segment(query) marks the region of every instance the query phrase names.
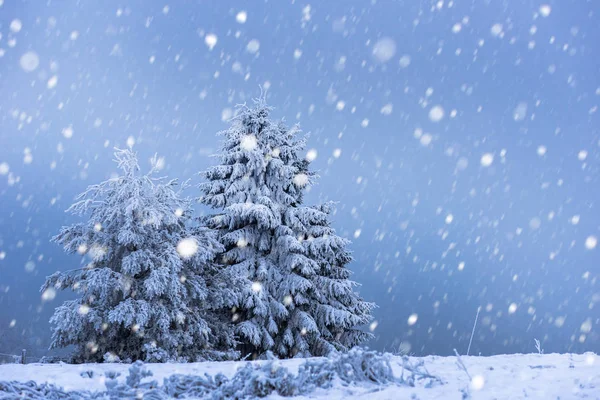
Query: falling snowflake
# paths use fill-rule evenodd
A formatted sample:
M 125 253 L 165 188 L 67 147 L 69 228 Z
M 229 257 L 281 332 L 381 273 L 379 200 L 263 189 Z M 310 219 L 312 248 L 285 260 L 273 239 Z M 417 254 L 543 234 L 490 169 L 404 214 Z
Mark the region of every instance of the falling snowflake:
M 541 219 L 537 217 L 533 217 L 529 222 L 529 226 L 532 230 L 536 230 L 540 228 L 541 224 Z
M 457 160 L 456 167 L 459 170 L 464 170 L 467 168 L 469 163 L 467 158 L 463 157 L 461 157 Z
M 249 41 L 246 47 L 246 49 L 249 53 L 254 54 L 258 52 L 260 48 L 260 43 L 258 40 L 254 39 L 253 39 Z
M 48 79 L 47 83 L 47 87 L 48 89 L 52 89 L 55 88 L 58 82 L 58 77 L 55 75 Z
M 52 301 L 56 296 L 56 291 L 54 288 L 50 287 L 43 291 L 41 298 L 42 298 L 42 301 Z
M 480 162 L 483 167 L 487 167 L 491 166 L 494 160 L 494 155 L 491 153 L 487 153 L 483 154 L 480 160 Z
M 251 286 L 252 290 L 257 293 L 261 291 L 263 287 L 263 285 L 259 282 L 253 282 Z
M 597 238 L 598 237 L 591 235 L 587 237 L 585 241 L 585 245 L 586 249 L 590 250 L 594 249 L 597 245 Z
M 81 304 L 78 309 L 78 313 L 81 315 L 86 315 L 89 313 L 90 309 L 90 307 L 89 306 L 85 304 Z
M 493 25 L 490 30 L 491 34 L 495 37 L 499 37 L 502 33 L 503 29 L 503 25 L 499 23 L 497 23 Z
M 411 63 L 411 57 L 408 55 L 404 55 L 400 57 L 399 61 L 399 65 L 401 68 L 405 68 L 409 66 Z
M 388 116 L 386 115 L 391 115 L 393 110 L 393 106 L 390 102 L 382 107 L 380 111 L 381 113 L 382 114 Z
M 180 256 L 185 259 L 190 258 L 197 253 L 198 249 L 198 244 L 195 238 L 187 238 L 180 241 L 177 246 L 177 251 Z
M 414 313 L 410 315 L 407 320 L 408 325 L 410 326 L 415 325 L 418 319 L 418 315 L 415 313 Z
M 33 51 L 28 51 L 21 56 L 20 61 L 20 65 L 23 70 L 27 72 L 31 72 L 35 70 L 39 65 L 39 56 Z
M 74 131 L 73 133 L 73 129 L 70 125 L 69 127 L 63 128 L 62 133 L 63 136 L 67 139 L 68 139 L 72 138 Z
M 310 149 L 306 154 L 306 160 L 310 162 L 314 161 L 317 157 L 318 154 L 316 149 Z
M 231 119 L 233 115 L 233 110 L 230 108 L 226 108 L 222 110 L 221 115 L 221 120 L 225 122 Z
M 433 139 L 433 137 L 432 135 L 428 133 L 425 133 L 420 136 L 420 141 L 421 145 L 425 146 L 429 146 L 431 143 Z
M 205 37 L 205 43 L 208 47 L 210 51 L 211 50 L 216 46 L 218 40 L 216 35 L 211 33 L 212 34 L 207 34 Z
M 13 19 L 15 20 L 12 20 L 9 27 L 12 32 L 15 33 L 16 33 L 20 32 L 22 28 L 22 24 L 21 20 L 17 19 Z
M 591 332 L 592 328 L 592 323 L 591 319 L 588 318 L 582 323 L 580 327 L 580 331 L 584 333 L 588 333 Z
M 377 321 L 373 321 L 369 326 L 369 329 L 372 333 L 377 328 L 378 324 L 378 322 Z
M 256 149 L 258 145 L 258 143 L 257 139 L 255 135 L 250 134 L 248 135 L 244 135 L 240 141 L 240 145 L 241 149 L 248 152 L 252 151 Z
M 379 62 L 384 63 L 388 61 L 395 55 L 396 51 L 396 44 L 394 40 L 388 37 L 384 37 L 376 42 L 373 48 L 372 53 L 373 57 Z
M 483 376 L 481 375 L 476 375 L 472 377 L 471 382 L 471 388 L 476 391 L 482 390 L 485 384 L 485 380 Z
M 293 179 L 293 183 L 298 187 L 304 187 L 309 183 L 309 179 L 308 175 L 304 174 L 305 173 L 301 173 L 296 175 L 295 175 Z
M 236 22 L 238 22 L 240 24 L 244 24 L 247 20 L 247 15 L 246 11 L 239 11 L 236 15 Z
M 547 4 L 544 4 L 539 7 L 539 11 L 543 18 L 544 17 L 548 17 L 551 13 L 551 6 Z
M 545 146 L 541 145 L 537 147 L 537 154 L 540 156 L 544 156 L 546 154 L 547 150 L 547 148 Z
M 429 112 L 429 119 L 433 122 L 438 122 L 442 120 L 445 114 L 444 110 L 441 106 L 437 105 L 433 107 L 432 107 Z
M 528 107 L 526 102 L 520 102 L 516 107 L 513 112 L 513 117 L 515 121 L 521 121 L 525 119 Z

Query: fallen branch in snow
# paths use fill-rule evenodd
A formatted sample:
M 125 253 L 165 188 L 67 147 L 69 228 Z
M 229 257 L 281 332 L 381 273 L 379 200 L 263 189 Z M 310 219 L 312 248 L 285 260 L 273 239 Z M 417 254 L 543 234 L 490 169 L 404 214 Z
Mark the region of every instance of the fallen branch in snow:
M 53 385 L 34 383 L 0 382 L 0 400 L 11 399 L 17 397 L 37 400 L 44 399 L 90 400 L 95 399 L 143 399 L 155 400 L 190 397 L 219 399 L 226 398 L 246 398 L 265 397 L 271 394 L 287 397 L 308 394 L 319 388 L 329 389 L 339 382 L 344 386 L 375 385 L 382 387 L 387 385 L 414 386 L 418 380 L 428 379 L 425 388 L 442 381 L 425 370 L 424 362 L 411 363 L 408 357 L 403 357 L 402 362 L 403 369 L 401 377 L 396 377 L 393 373 L 388 355 L 357 348 L 345 353 L 334 354 L 331 358 L 308 359 L 299 367 L 298 374 L 294 374 L 274 360 L 260 363 L 247 363 L 230 378 L 220 374 L 213 376 L 206 374 L 202 376 L 176 374 L 164 379 L 163 385 L 159 386 L 156 381 L 141 382 L 152 374 L 140 360 L 129 367 L 129 373 L 124 383 L 117 382 L 118 374 L 106 372 L 106 391 L 97 393 L 82 391 L 67 392 Z

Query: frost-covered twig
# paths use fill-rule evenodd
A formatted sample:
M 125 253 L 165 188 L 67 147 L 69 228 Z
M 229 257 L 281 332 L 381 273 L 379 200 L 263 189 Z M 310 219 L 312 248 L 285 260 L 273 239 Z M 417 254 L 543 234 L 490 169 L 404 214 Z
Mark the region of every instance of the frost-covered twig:
M 541 347 L 541 343 L 538 339 L 534 338 L 535 345 L 536 349 L 538 352 L 538 354 L 543 354 L 543 349 Z
M 472 378 L 468 371 L 466 366 L 462 360 L 457 350 L 455 349 L 454 348 L 454 352 L 457 358 L 457 364 L 459 368 L 460 369 L 464 371 L 468 378 L 470 383 L 472 380 Z M 470 387 L 468 384 L 466 388 L 462 390 L 463 395 L 463 399 L 467 399 L 471 398 Z
M 463 370 L 466 374 L 468 377 L 470 381 L 472 378 L 467 369 L 466 365 L 465 365 L 456 349 L 454 349 L 454 352 L 457 358 L 457 364 L 461 370 Z
M 478 318 L 480 312 L 481 306 L 479 306 L 477 310 L 477 312 L 473 327 L 466 355 L 468 356 L 469 355 L 472 342 L 475 331 Z

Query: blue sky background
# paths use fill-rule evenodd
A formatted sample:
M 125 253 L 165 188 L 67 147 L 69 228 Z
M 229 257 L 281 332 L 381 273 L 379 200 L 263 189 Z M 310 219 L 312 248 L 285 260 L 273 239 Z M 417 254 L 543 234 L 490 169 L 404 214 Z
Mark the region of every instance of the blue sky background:
M 534 351 L 534 338 L 540 339 L 546 352 L 600 351 L 600 254 L 594 240 L 600 236 L 599 188 L 600 4 L 594 1 L 312 1 L 46 1 L 0 0 L 0 352 L 11 353 L 24 346 L 43 355 L 50 339 L 49 315 L 68 293 L 43 303 L 38 290 L 47 274 L 79 266 L 79 257 L 67 256 L 48 239 L 75 218 L 63 213 L 79 192 L 116 172 L 111 149 L 132 144 L 146 169 L 154 152 L 165 159 L 164 175 L 199 182 L 196 173 L 210 165 L 219 143 L 215 133 L 224 128 L 234 106 L 258 96 L 263 85 L 275 116 L 300 125 L 310 135 L 308 148 L 319 154 L 312 164 L 321 179 L 306 198 L 309 203 L 332 199 L 339 202 L 334 224 L 340 234 L 352 240 L 354 279 L 362 284 L 361 295 L 377 303 L 375 336 L 369 346 L 378 349 L 407 349 L 416 354 L 451 354 L 453 347 L 465 353 L 477 308 L 482 307 L 471 353 L 492 354 Z M 200 193 L 192 187 L 187 194 L 195 198 Z

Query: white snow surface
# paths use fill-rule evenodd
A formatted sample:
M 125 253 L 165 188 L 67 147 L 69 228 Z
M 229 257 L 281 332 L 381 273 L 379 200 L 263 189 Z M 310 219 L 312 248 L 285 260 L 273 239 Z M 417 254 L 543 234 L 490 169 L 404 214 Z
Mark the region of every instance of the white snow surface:
M 319 389 L 308 396 L 294 397 L 300 399 L 337 399 L 358 398 L 379 400 L 388 399 L 462 399 L 463 391 L 469 390 L 472 399 L 562 399 L 600 399 L 600 357 L 592 353 L 579 354 L 528 354 L 500 355 L 487 357 L 473 356 L 461 356 L 471 378 L 458 367 L 456 357 L 429 356 L 421 358 L 411 357 L 411 361 L 423 360 L 429 372 L 441 378 L 443 384 L 427 388 L 418 382 L 416 387 L 385 386 L 367 385 L 345 387 L 340 384 L 329 390 Z M 124 381 L 128 373 L 129 364 L 42 364 L 37 363 L 28 365 L 10 364 L 0 365 L 0 381 L 30 381 L 52 383 L 69 391 L 78 390 L 101 391 L 105 390 L 104 380 L 106 371 L 120 372 L 119 382 Z M 150 378 L 162 384 L 163 379 L 173 374 L 214 375 L 220 372 L 230 378 L 244 362 L 206 362 L 183 364 L 145 364 L 154 375 Z M 280 367 L 286 367 L 294 374 L 304 359 L 280 360 Z M 400 357 L 392 357 L 392 365 L 398 377 L 402 372 Z M 90 370 L 94 372 L 93 378 L 83 378 L 80 373 Z M 283 398 L 271 394 L 270 399 Z

